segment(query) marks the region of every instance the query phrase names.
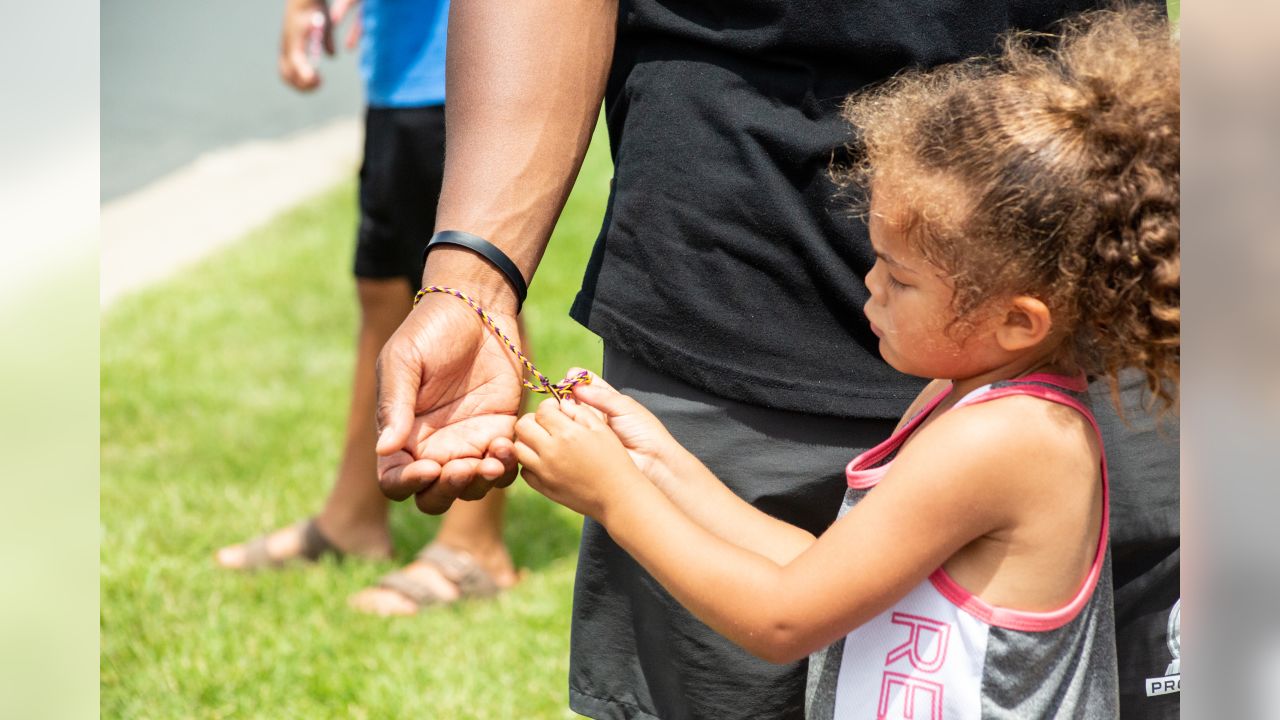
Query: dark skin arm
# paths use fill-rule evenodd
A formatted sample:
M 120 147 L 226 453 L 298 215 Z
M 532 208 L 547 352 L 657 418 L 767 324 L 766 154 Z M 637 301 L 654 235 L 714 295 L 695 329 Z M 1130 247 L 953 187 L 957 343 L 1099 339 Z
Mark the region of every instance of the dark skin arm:
M 551 3 L 523 0 L 454 0 L 450 13 L 446 117 L 448 150 L 436 229 L 462 230 L 486 238 L 513 259 L 527 280 L 532 278 L 579 169 L 599 113 L 616 31 L 617 1 Z M 440 294 L 425 297 L 385 346 L 378 361 L 379 482 L 386 495 L 397 500 L 413 496 L 421 511 L 442 513 L 457 499 L 477 499 L 514 479 L 515 463 L 512 434 L 520 399 L 520 368 L 512 355 L 460 300 Z M 508 281 L 487 261 L 464 249 L 444 247 L 431 251 L 422 282 L 460 288 L 487 309 L 508 335 L 515 338 L 516 299 Z

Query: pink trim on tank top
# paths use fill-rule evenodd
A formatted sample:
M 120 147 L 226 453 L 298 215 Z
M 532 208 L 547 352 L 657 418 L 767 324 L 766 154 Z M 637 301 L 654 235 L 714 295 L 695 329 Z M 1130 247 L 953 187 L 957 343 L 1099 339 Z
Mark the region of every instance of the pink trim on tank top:
M 929 576 L 929 581 L 940 594 L 957 607 L 989 625 L 1018 631 L 1041 632 L 1060 628 L 1075 619 L 1087 604 L 1095 589 L 1103 568 L 1109 533 L 1109 486 L 1105 453 L 1100 430 L 1094 417 L 1088 408 L 1073 398 L 1047 388 L 1021 385 L 990 390 L 970 399 L 965 398 L 950 409 L 1016 395 L 1028 395 L 1073 408 L 1087 419 L 1098 439 L 1101 458 L 1101 477 L 1104 495 L 1102 520 L 1094 560 L 1084 581 L 1073 598 L 1061 607 L 1048 611 L 1025 611 L 995 606 L 983 600 L 958 584 L 941 566 Z M 950 388 L 941 393 L 910 421 L 883 443 L 855 458 L 845 470 L 849 486 L 856 489 L 867 489 L 875 486 L 886 473 L 891 463 L 868 469 L 855 469 L 860 463 L 873 464 L 897 447 L 950 392 Z M 1088 388 L 1085 379 L 1041 373 L 1017 379 L 1022 382 L 1040 382 L 1082 392 Z
M 946 390 L 940 392 L 919 412 L 883 442 L 855 457 L 846 467 L 846 477 L 849 487 L 857 489 L 866 489 L 876 486 L 887 470 L 888 465 L 866 469 L 860 469 L 861 466 L 874 465 L 891 452 L 931 414 L 938 404 L 952 392 L 953 386 L 949 385 Z

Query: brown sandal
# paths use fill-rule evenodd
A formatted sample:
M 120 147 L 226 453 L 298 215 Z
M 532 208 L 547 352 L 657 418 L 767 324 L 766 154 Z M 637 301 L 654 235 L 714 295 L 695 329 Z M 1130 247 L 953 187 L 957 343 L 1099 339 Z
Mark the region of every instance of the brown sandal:
M 241 570 L 279 569 L 298 562 L 315 562 L 327 555 L 331 555 L 338 559 L 342 558 L 344 554 L 333 542 L 328 539 L 318 527 L 314 517 L 297 523 L 293 527 L 300 533 L 302 541 L 300 552 L 296 555 L 285 558 L 272 557 L 268 552 L 267 545 L 268 534 L 261 535 L 245 543 L 245 562 Z
M 405 571 L 397 571 L 384 576 L 379 582 L 379 586 L 399 593 L 415 603 L 419 609 L 439 604 L 445 604 L 463 599 L 492 597 L 502 591 L 493 578 L 469 553 L 432 542 L 417 555 L 417 561 L 423 561 L 435 567 L 445 579 L 457 586 L 459 593 L 457 598 L 442 597 L 432 588 Z

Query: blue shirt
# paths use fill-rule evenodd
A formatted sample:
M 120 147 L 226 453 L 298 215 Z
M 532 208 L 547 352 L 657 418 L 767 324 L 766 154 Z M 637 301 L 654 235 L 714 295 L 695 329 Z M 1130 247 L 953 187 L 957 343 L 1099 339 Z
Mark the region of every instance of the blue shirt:
M 363 0 L 363 38 L 360 64 L 366 87 L 367 101 L 371 107 L 411 107 L 443 104 L 445 95 L 445 67 L 446 33 L 449 0 Z

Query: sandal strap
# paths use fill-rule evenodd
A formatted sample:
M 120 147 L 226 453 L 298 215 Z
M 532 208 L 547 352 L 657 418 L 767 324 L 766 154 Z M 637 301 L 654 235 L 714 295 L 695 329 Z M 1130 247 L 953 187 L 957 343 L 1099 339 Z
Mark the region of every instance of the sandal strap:
M 408 598 L 416 605 L 421 608 L 446 602 L 446 599 L 438 595 L 433 588 L 421 582 L 407 572 L 397 571 L 383 576 L 379 581 L 378 586 L 392 590 Z
M 418 554 L 418 559 L 434 565 L 446 579 L 455 584 L 463 597 L 488 597 L 498 594 L 501 590 L 492 577 L 468 552 L 451 548 L 438 543 L 431 543 Z
M 251 570 L 274 568 L 278 568 L 283 564 L 279 559 L 270 555 L 267 546 L 267 535 L 261 535 L 250 540 L 244 545 L 245 553 L 244 569 Z
M 300 523 L 301 529 L 302 545 L 299 556 L 310 561 L 316 561 L 326 555 L 333 554 L 338 560 L 342 558 L 344 553 L 321 531 L 314 517 Z
M 245 562 L 244 569 L 250 570 L 282 568 L 298 560 L 314 562 L 326 555 L 332 555 L 341 560 L 343 553 L 318 527 L 314 517 L 294 524 L 293 528 L 298 532 L 301 538 L 301 549 L 296 557 L 280 558 L 272 556 L 268 549 L 268 533 L 254 538 L 245 543 Z

